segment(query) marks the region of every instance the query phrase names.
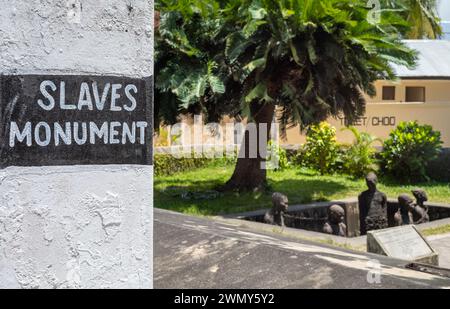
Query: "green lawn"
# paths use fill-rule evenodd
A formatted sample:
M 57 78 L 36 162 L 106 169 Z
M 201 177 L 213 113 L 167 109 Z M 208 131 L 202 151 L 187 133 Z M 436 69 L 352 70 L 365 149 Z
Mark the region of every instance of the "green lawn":
M 422 231 L 422 234 L 425 236 L 429 236 L 445 234 L 450 233 L 450 225 L 444 225 L 446 226 L 442 226 L 434 228 L 427 229 Z
M 208 167 L 170 176 L 156 177 L 154 186 L 155 192 L 155 207 L 162 208 L 184 213 L 198 215 L 213 215 L 231 213 L 236 213 L 270 207 L 271 203 L 270 193 L 226 193 L 212 199 L 203 199 L 196 197 L 189 199 L 180 198 L 182 194 L 188 192 L 201 192 L 212 190 L 223 183 L 230 177 L 233 170 L 233 165 L 212 165 Z M 325 201 L 355 197 L 366 188 L 364 180 L 354 180 L 348 177 L 339 175 L 327 176 L 321 176 L 309 171 L 293 168 L 292 169 L 280 172 L 269 171 L 268 176 L 271 190 L 281 192 L 288 196 L 290 205 L 320 201 Z M 402 193 L 410 193 L 411 189 L 417 187 L 423 188 L 427 191 L 430 201 L 437 202 L 450 203 L 450 184 L 433 182 L 413 185 L 402 185 L 391 183 L 384 183 L 380 181 L 379 189 L 387 194 L 389 198 L 395 198 Z

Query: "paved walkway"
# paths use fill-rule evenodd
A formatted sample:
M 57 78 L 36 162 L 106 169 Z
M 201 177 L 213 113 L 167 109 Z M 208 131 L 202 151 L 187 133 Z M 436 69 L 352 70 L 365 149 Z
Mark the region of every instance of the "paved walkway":
M 354 252 L 291 238 L 273 233 L 250 230 L 243 224 L 226 223 L 222 221 L 188 216 L 163 210 L 155 209 L 154 254 L 154 287 L 159 288 L 436 288 L 443 287 L 450 288 L 450 279 L 404 269 L 406 262 L 375 255 Z M 381 264 L 381 283 L 369 283 L 368 274 L 379 273 L 375 264 L 370 262 L 376 258 Z
M 446 268 L 450 269 L 450 234 L 442 234 L 444 235 L 428 236 L 427 239 L 431 245 L 439 254 L 439 263 L 440 267 Z

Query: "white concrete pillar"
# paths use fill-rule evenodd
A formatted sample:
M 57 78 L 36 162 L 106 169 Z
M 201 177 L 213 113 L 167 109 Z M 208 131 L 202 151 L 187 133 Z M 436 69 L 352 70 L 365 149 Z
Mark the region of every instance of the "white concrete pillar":
M 37 1 L 11 0 L 0 0 L 0 72 L 1 76 L 0 92 L 0 288 L 152 288 L 152 261 L 153 205 L 152 199 L 153 169 L 151 159 L 151 140 L 153 53 L 153 0 L 41 0 Z M 86 123 L 89 132 L 89 122 L 107 123 L 109 137 L 106 141 L 97 137 L 95 145 L 88 140 L 78 146 L 72 133 L 70 144 L 55 145 L 54 123 L 71 122 L 71 131 L 76 121 Z M 9 144 L 12 121 L 17 121 L 23 129 L 26 122 L 30 122 L 34 129 L 38 121 L 45 121 L 50 126 L 49 145 L 38 146 L 36 139 L 45 139 L 46 127 L 39 129 L 36 137 L 32 132 L 30 147 L 16 139 L 14 148 Z M 134 142 L 128 139 L 121 145 L 123 124 L 139 121 L 148 121 L 144 140 L 139 140 L 139 127 Z M 42 80 L 53 80 L 58 89 L 44 88 L 55 98 L 55 107 L 48 112 L 36 103 L 40 98 L 48 105 L 52 102 L 39 91 Z M 111 83 L 103 110 L 97 110 L 93 83 L 97 83 L 100 91 L 99 101 L 107 82 Z M 80 89 L 85 81 L 94 106 L 91 111 L 88 103 L 79 109 Z M 119 112 L 110 110 L 113 83 L 120 96 L 115 102 L 122 108 Z M 73 104 L 76 110 L 63 110 L 61 106 L 61 82 L 65 83 L 65 104 Z M 132 106 L 132 96 L 136 99 L 137 108 L 133 111 L 124 111 L 124 106 Z M 110 128 L 112 121 L 120 122 L 121 126 Z M 127 89 L 128 97 L 125 91 L 126 85 L 138 85 Z

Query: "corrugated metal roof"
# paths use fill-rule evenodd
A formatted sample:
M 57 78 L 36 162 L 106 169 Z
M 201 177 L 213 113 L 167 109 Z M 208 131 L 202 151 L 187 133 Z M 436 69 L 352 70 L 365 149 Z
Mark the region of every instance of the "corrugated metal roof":
M 419 57 L 416 68 L 411 70 L 403 66 L 394 65 L 395 70 L 400 78 L 413 78 L 424 79 L 428 78 L 432 79 L 441 78 L 450 78 L 450 41 L 442 40 L 405 40 L 405 42 L 409 47 L 418 51 L 419 53 Z

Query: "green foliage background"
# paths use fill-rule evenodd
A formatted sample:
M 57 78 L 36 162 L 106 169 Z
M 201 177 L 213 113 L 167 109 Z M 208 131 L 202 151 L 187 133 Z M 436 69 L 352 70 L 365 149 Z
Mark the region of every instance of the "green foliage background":
M 304 128 L 322 121 L 333 115 L 344 114 L 349 121 L 362 115 L 365 110 L 364 92 L 370 95 L 375 95 L 373 81 L 380 79 L 395 79 L 392 63 L 413 67 L 417 55 L 405 46 L 400 38 L 411 27 L 399 10 L 383 10 L 379 24 L 371 24 L 367 19 L 368 9 L 366 0 L 227 0 L 157 0 L 156 6 L 161 18 L 155 41 L 156 100 L 155 104 L 156 126 L 161 122 L 174 123 L 180 113 L 203 113 L 205 121 L 216 121 L 225 115 L 236 117 L 251 117 L 250 104 L 273 104 L 279 107 L 278 119 L 282 130 L 298 124 Z

